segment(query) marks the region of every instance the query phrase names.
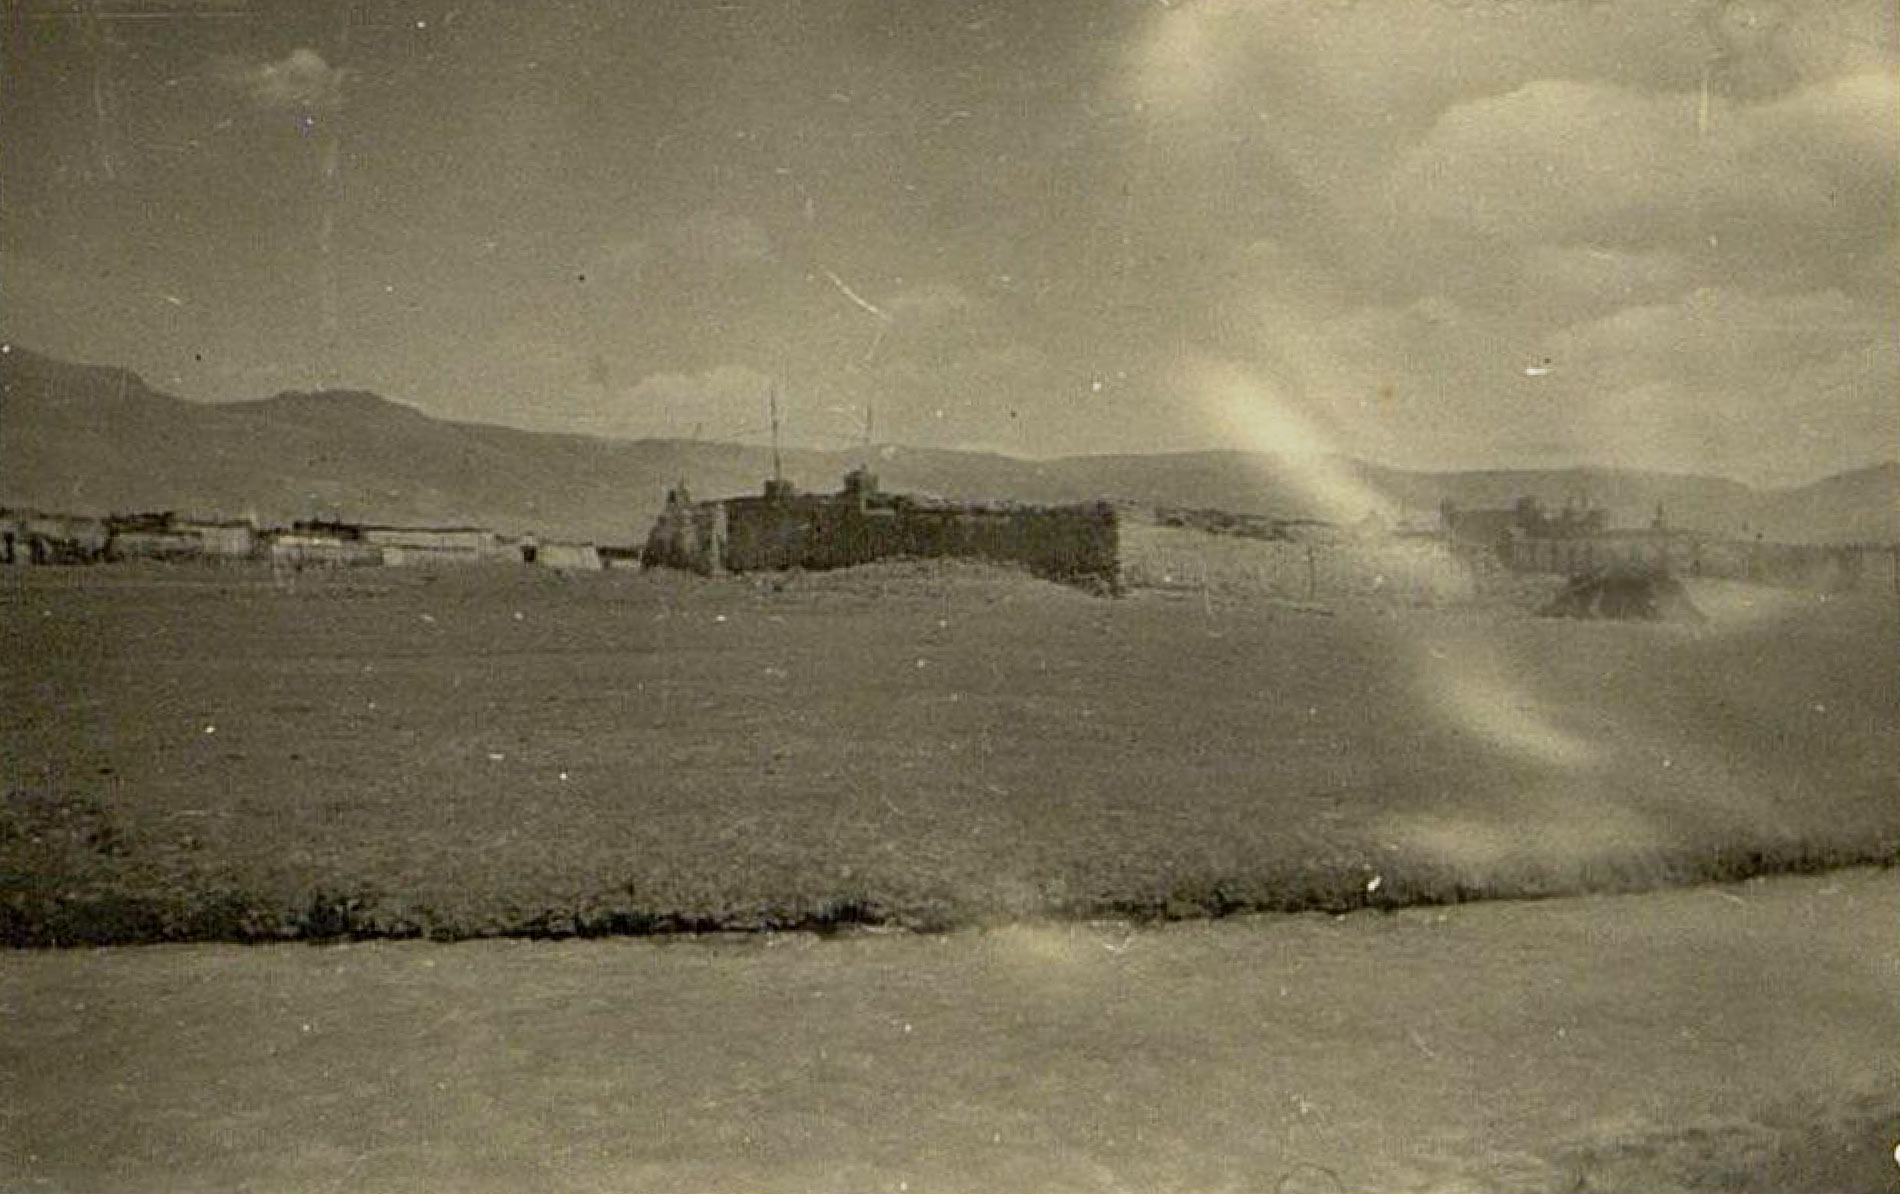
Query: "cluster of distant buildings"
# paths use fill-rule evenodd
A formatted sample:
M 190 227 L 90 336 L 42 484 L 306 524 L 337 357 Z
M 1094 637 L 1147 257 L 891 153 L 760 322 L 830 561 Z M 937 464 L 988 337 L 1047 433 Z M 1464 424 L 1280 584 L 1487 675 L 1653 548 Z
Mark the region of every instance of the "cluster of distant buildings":
M 136 560 L 266 561 L 283 568 L 514 563 L 577 571 L 660 566 L 711 575 L 733 572 L 831 569 L 892 557 L 977 559 L 1019 566 L 1046 578 L 1113 592 L 1121 587 L 1119 510 L 1109 502 L 1050 505 L 960 502 L 883 491 L 867 468 L 850 471 L 837 493 L 802 493 L 781 478 L 768 480 L 761 493 L 706 501 L 694 500 L 683 483 L 672 490 L 642 549 L 507 534 L 474 526 L 401 526 L 314 519 L 265 528 L 249 520 L 202 519 L 168 512 L 99 517 L 0 509 L 0 564 L 52 564 Z M 1576 576 L 1622 574 L 1722 577 L 1819 590 L 1856 588 L 1870 571 L 1900 572 L 1894 547 L 1779 544 L 1724 538 L 1672 527 L 1660 505 L 1648 527 L 1614 528 L 1604 509 L 1574 502 L 1553 510 L 1527 496 L 1504 508 L 1463 508 L 1444 502 L 1436 527 L 1399 529 L 1399 537 L 1429 539 L 1469 558 L 1520 572 Z M 1160 523 L 1227 535 L 1324 544 L 1384 530 L 1171 507 L 1154 512 Z
M 1503 565 L 1515 571 L 1575 576 L 1606 573 L 1714 577 L 1825 591 L 1858 588 L 1871 568 L 1892 569 L 1896 563 L 1891 545 L 1784 544 L 1724 537 L 1671 526 L 1665 509 L 1659 504 L 1648 527 L 1613 528 L 1604 509 L 1575 501 L 1555 510 L 1544 507 L 1535 497 L 1521 497 L 1510 507 L 1463 509 L 1448 501 L 1441 506 L 1439 533 L 1456 549 L 1493 553 Z
M 137 560 L 218 562 L 257 560 L 292 568 L 490 563 L 525 563 L 560 569 L 590 571 L 638 563 L 637 551 L 528 536 L 506 536 L 488 528 L 395 526 L 327 520 L 297 521 L 286 527 L 260 527 L 253 521 L 196 518 L 171 512 L 97 516 L 0 509 L 0 564 L 75 564 Z

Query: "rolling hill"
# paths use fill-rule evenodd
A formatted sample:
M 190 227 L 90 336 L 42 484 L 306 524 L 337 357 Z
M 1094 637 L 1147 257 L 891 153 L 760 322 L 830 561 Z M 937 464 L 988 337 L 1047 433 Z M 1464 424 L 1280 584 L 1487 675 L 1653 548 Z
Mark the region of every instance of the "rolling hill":
M 623 543 L 641 540 L 669 485 L 685 480 L 700 497 L 751 492 L 770 471 L 770 452 L 763 447 L 679 440 L 616 440 L 439 420 L 400 403 L 359 391 L 288 393 L 249 402 L 195 403 L 156 391 L 125 369 L 65 363 L 15 346 L 0 358 L 0 504 L 77 512 L 165 509 L 274 522 L 317 516 L 402 523 L 458 522 Z M 1143 504 L 1216 508 L 1291 517 L 1356 517 L 1378 503 L 1389 513 L 1427 519 L 1446 498 L 1464 506 L 1501 505 L 1530 493 L 1551 504 L 1582 496 L 1608 507 L 1616 525 L 1644 524 L 1660 502 L 1675 525 L 1794 541 L 1892 540 L 1900 510 L 1900 464 L 1885 463 L 1787 490 L 1757 490 L 1727 479 L 1602 468 L 1429 473 L 1399 470 L 1342 458 L 1317 463 L 1342 500 L 1318 503 L 1309 484 L 1315 462 L 1233 451 L 1025 460 L 996 454 L 889 446 L 876 448 L 875 468 L 887 488 L 959 497 L 1049 502 L 1109 498 Z M 858 452 L 786 451 L 786 477 L 801 487 L 828 489 L 859 460 Z

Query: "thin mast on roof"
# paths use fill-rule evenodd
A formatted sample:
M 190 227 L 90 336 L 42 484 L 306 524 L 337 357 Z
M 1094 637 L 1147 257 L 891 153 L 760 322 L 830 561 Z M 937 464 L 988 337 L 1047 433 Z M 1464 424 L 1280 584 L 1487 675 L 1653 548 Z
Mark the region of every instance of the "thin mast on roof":
M 868 472 L 870 468 L 873 440 L 874 410 L 874 397 L 867 396 L 865 406 L 863 453 L 863 467 Z
M 772 441 L 773 465 L 773 479 L 776 484 L 783 484 L 780 443 L 780 427 L 777 384 L 774 380 L 770 385 L 768 392 Z

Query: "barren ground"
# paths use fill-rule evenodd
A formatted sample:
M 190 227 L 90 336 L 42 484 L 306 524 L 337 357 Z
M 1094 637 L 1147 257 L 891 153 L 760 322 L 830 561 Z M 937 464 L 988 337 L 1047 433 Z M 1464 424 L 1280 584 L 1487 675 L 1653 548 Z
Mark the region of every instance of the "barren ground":
M 148 567 L 10 570 L 0 576 L 0 750 L 7 784 L 0 839 L 0 926 L 14 943 L 388 934 L 584 933 L 877 921 L 936 927 L 1043 916 L 1181 917 L 1253 909 L 1326 909 L 1629 888 L 1894 858 L 1900 690 L 1894 605 L 1877 594 L 1832 601 L 1734 586 L 1700 587 L 1706 628 L 1540 621 L 1513 610 L 1342 604 L 1325 616 L 1270 602 L 1174 591 L 1107 600 L 982 567 L 891 565 L 774 582 L 612 574 L 569 579 L 515 568 L 435 575 L 387 569 L 278 583 L 265 571 Z
M 1223 1191 L 1552 1194 L 1873 1192 L 1893 1189 L 1900 1127 L 1900 948 L 1892 931 L 1895 873 L 1881 869 L 1644 894 L 1344 915 L 1263 916 L 1146 928 L 1096 922 L 918 934 L 782 934 L 574 942 L 381 942 L 336 946 L 164 946 L 0 953 L 0 1189 L 74 1192 L 561 1191 Z

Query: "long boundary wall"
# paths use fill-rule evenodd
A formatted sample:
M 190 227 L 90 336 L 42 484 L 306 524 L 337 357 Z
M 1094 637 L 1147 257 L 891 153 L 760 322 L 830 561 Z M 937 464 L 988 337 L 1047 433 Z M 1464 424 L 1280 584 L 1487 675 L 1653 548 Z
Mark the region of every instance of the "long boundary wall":
M 1502 543 L 1498 554 L 1513 571 L 1573 575 L 1601 571 L 1665 572 L 1681 576 L 1743 580 L 1772 586 L 1838 592 L 1863 586 L 1872 570 L 1876 580 L 1888 571 L 1883 554 L 1891 555 L 1891 549 L 1849 545 L 1788 544 L 1706 538 L 1692 535 L 1624 536 L 1607 535 L 1556 539 L 1523 539 Z
M 1020 565 L 1045 578 L 1114 590 L 1119 584 L 1119 525 L 1116 509 L 1106 502 L 1064 506 L 977 505 L 926 502 L 900 496 L 864 501 L 849 495 L 773 495 L 693 504 L 672 495 L 648 539 L 645 562 L 711 574 L 722 571 L 827 570 L 893 557 L 978 559 Z

